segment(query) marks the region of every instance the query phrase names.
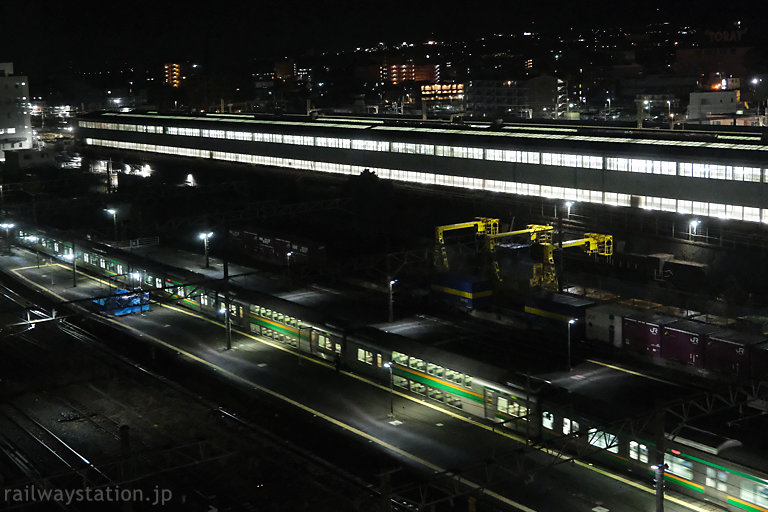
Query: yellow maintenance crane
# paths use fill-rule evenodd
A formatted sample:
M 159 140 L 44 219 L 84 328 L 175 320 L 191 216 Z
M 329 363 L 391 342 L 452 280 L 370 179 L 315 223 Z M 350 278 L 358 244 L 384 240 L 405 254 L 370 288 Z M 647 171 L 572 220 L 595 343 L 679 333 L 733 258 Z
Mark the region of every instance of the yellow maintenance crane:
M 470 228 L 476 228 L 476 234 L 479 236 L 497 235 L 499 227 L 499 219 L 482 217 L 478 217 L 473 221 L 440 226 L 435 228 L 435 239 L 436 241 L 434 258 L 436 267 L 445 271 L 449 270 L 449 265 L 444 237 L 444 233 L 448 231 Z
M 527 237 L 532 244 L 544 244 L 551 243 L 552 237 L 553 226 L 549 225 L 528 224 L 525 229 L 518 230 L 502 233 L 490 234 L 486 236 L 486 243 L 495 277 L 498 282 L 502 282 L 502 278 L 495 252 L 496 245 L 500 239 L 523 235 L 527 235 Z
M 531 287 L 535 287 L 540 286 L 546 289 L 557 290 L 559 284 L 553 255 L 556 248 L 559 248 L 560 244 L 553 244 L 550 242 L 540 244 L 542 248 L 541 261 L 535 264 L 533 270 L 533 276 L 530 280 Z M 612 235 L 593 233 L 585 233 L 584 238 L 561 242 L 563 249 L 574 247 L 583 247 L 586 254 L 603 256 L 608 257 L 613 254 L 613 239 Z

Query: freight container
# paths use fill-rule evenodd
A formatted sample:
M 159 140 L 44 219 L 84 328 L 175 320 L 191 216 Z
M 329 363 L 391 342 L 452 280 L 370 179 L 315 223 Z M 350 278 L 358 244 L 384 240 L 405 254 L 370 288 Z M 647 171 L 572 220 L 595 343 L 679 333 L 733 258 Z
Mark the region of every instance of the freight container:
M 662 337 L 662 357 L 668 360 L 675 361 L 698 368 L 704 368 L 704 348 L 706 340 L 706 336 L 721 329 L 720 327 L 687 320 L 680 320 L 664 327 Z
M 622 325 L 622 338 L 625 349 L 657 357 L 661 357 L 661 345 L 662 329 L 666 326 L 678 320 L 675 318 L 657 314 L 652 312 L 640 312 L 629 316 L 625 316 Z
M 604 304 L 587 308 L 586 313 L 586 338 L 590 340 L 602 342 L 613 346 L 619 350 L 622 346 L 622 329 L 623 317 L 637 313 L 637 310 L 628 307 L 615 304 Z
M 765 335 L 742 332 L 729 329 L 717 331 L 708 335 L 705 350 L 705 367 L 710 370 L 721 373 L 727 374 L 737 379 L 749 378 L 750 366 L 750 353 L 753 347 L 768 340 Z

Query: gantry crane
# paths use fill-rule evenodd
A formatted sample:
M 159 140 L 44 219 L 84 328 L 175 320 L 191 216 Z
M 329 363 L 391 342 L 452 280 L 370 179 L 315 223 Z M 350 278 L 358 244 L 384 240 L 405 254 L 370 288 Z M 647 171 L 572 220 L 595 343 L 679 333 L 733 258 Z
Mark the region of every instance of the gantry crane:
M 563 241 L 562 244 L 541 243 L 542 251 L 540 262 L 535 264 L 533 270 L 533 275 L 530 281 L 531 287 L 535 287 L 540 286 L 546 289 L 557 290 L 559 285 L 553 254 L 555 249 L 561 247 L 564 249 L 572 247 L 583 247 L 586 254 L 603 256 L 608 257 L 613 254 L 613 239 L 612 235 L 593 233 L 585 233 L 584 238 L 567 241 Z
M 498 282 L 502 282 L 502 278 L 495 252 L 496 245 L 500 239 L 523 235 L 528 235 L 529 241 L 533 244 L 544 244 L 551 243 L 553 226 L 549 225 L 528 224 L 525 229 L 518 230 L 502 233 L 490 234 L 486 236 L 486 244 L 494 274 Z
M 497 235 L 499 227 L 499 219 L 493 218 L 477 217 L 475 221 L 439 226 L 435 228 L 435 238 L 436 242 L 434 259 L 436 268 L 441 269 L 445 271 L 449 270 L 449 265 L 444 237 L 444 233 L 448 231 L 475 227 L 477 236 Z

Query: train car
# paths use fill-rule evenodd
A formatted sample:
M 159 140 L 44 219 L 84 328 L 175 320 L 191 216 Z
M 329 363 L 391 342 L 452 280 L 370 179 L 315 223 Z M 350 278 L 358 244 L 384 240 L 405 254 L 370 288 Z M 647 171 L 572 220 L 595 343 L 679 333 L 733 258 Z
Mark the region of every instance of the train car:
M 737 380 L 747 379 L 751 370 L 750 359 L 752 348 L 768 341 L 765 335 L 742 332 L 729 329 L 722 329 L 707 335 L 705 350 L 705 364 L 707 369 L 716 372 L 726 375 Z
M 675 318 L 662 315 L 649 311 L 647 312 L 638 312 L 623 318 L 622 327 L 622 338 L 624 348 L 629 351 L 644 354 L 651 357 L 661 357 L 661 345 L 662 329 L 667 325 L 678 320 Z
M 602 304 L 587 308 L 586 313 L 586 339 L 596 341 L 610 345 L 617 349 L 621 349 L 623 345 L 623 317 L 638 313 L 635 309 L 625 306 L 614 304 Z
M 490 305 L 493 293 L 493 283 L 489 280 L 482 277 L 449 273 L 440 273 L 434 275 L 432 281 L 431 288 L 434 294 L 441 300 L 452 304 L 456 304 L 469 309 L 478 309 Z
M 571 336 L 573 340 L 583 339 L 586 333 L 584 322 L 587 309 L 595 305 L 594 301 L 582 298 L 558 293 L 540 291 L 526 295 L 524 308 L 526 320 L 531 324 L 555 328 L 560 328 L 564 333 L 571 320 L 575 320 L 571 327 Z
M 424 343 L 399 334 L 384 331 L 375 327 L 364 327 L 347 338 L 348 349 L 344 363 L 351 369 L 370 376 L 383 383 L 390 380 L 393 388 L 449 408 L 458 409 L 468 414 L 491 421 L 499 425 L 535 438 L 539 430 L 539 418 L 538 393 L 514 382 L 514 377 L 509 371 L 488 363 Z
M 695 262 L 672 259 L 664 262 L 663 269 L 664 280 L 670 283 L 675 287 L 682 290 L 691 291 L 699 291 L 705 289 L 709 282 L 709 267 L 705 264 Z
M 661 350 L 662 358 L 698 368 L 704 368 L 704 347 L 708 335 L 721 329 L 717 326 L 686 320 L 679 320 L 671 324 L 665 325 L 662 331 Z

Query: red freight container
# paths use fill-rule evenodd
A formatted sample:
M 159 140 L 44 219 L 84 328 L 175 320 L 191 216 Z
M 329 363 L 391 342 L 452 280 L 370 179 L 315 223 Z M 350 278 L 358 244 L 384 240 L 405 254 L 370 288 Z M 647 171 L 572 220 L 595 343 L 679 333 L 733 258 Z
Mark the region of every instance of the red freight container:
M 662 328 L 676 321 L 676 318 L 660 315 L 650 312 L 642 312 L 624 317 L 622 325 L 622 334 L 624 347 L 634 351 L 655 356 L 661 356 L 661 346 Z
M 768 341 L 764 335 L 748 333 L 728 329 L 718 331 L 708 335 L 705 350 L 705 367 L 710 370 L 730 375 L 735 378 L 748 378 L 750 370 L 750 352 L 753 346 Z
M 704 368 L 704 349 L 707 335 L 721 329 L 721 327 L 688 320 L 680 320 L 664 327 L 662 335 L 662 357 L 666 359 L 680 362 L 698 368 Z

